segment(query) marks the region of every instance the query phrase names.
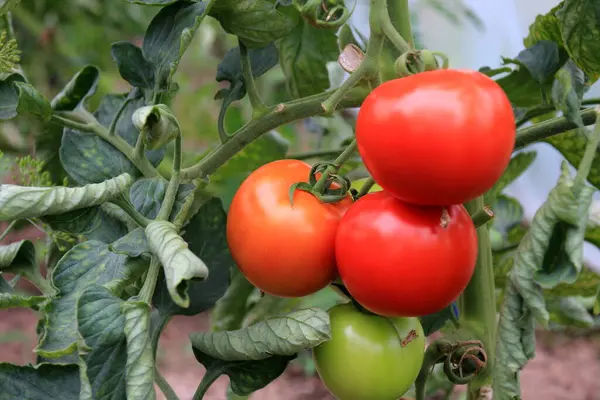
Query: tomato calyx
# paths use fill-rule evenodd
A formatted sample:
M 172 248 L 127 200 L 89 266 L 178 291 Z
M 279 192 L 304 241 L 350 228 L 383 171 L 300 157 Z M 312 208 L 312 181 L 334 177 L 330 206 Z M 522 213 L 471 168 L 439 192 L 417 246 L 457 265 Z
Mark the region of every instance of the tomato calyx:
M 415 383 L 416 395 L 416 400 L 424 400 L 425 394 L 425 387 L 427 379 L 436 364 L 443 363 L 444 372 L 449 380 L 454 384 L 466 384 L 474 379 L 486 368 L 488 359 L 482 343 L 477 340 L 453 340 L 446 338 L 442 338 L 437 340 L 427 347 L 425 358 L 418 377 Z
M 449 61 L 447 56 L 443 53 L 424 49 L 425 50 L 411 50 L 402 54 L 395 62 L 396 73 L 401 77 L 404 77 L 426 71 L 430 71 L 440 69 L 447 69 L 449 66 Z M 441 59 L 440 63 L 437 58 Z
M 325 173 L 328 168 L 332 166 L 337 170 L 340 166 L 334 163 L 328 162 L 321 162 L 313 165 L 309 173 L 308 182 L 297 182 L 291 185 L 289 189 L 289 195 L 290 203 L 293 207 L 293 200 L 296 189 L 310 193 L 324 203 L 333 203 L 338 202 L 346 198 L 350 188 L 351 184 L 350 180 L 346 177 L 336 174 L 328 174 L 323 190 L 321 191 L 317 188 L 317 184 L 321 176 Z
M 293 3 L 304 19 L 310 24 L 318 28 L 324 28 L 337 29 L 346 23 L 350 17 L 351 13 L 345 6 L 343 0 L 295 0 Z

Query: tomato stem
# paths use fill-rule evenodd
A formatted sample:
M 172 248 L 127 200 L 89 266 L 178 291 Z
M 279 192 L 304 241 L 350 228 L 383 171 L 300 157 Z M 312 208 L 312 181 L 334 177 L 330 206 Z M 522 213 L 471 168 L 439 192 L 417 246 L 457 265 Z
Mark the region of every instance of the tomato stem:
M 252 71 L 251 63 L 247 48 L 240 39 L 238 40 L 243 74 L 244 83 L 253 111 L 253 116 L 259 116 L 266 111 L 266 107 L 262 100 L 258 91 Z
M 330 179 L 331 175 L 336 174 L 341 166 L 349 159 L 356 150 L 357 146 L 356 140 L 353 140 L 346 148 L 336 159 L 330 166 L 328 166 L 322 175 L 313 187 L 314 191 L 318 193 L 323 194 L 325 190 Z
M 594 108 L 596 115 L 596 122 L 593 131 L 589 137 L 588 135 L 588 142 L 585 149 L 584 155 L 579 165 L 578 171 L 574 180 L 572 191 L 577 196 L 581 193 L 591 169 L 592 165 L 594 159 L 600 143 L 600 106 Z
M 494 215 L 493 211 L 489 207 L 485 206 L 483 208 L 476 211 L 475 212 L 475 213 L 471 215 L 471 217 L 476 228 L 479 228 L 483 226 L 492 219 L 493 219 Z
M 376 184 L 375 180 L 371 177 L 369 177 L 361 187 L 357 195 L 358 199 L 359 198 L 367 194 L 372 187 Z
M 496 320 L 496 303 L 492 253 L 488 227 L 484 225 L 477 230 L 478 242 L 478 254 L 474 273 L 467 287 L 461 296 L 460 302 L 461 308 L 461 325 L 471 330 L 482 343 L 487 355 L 487 363 L 476 379 L 469 383 L 469 391 L 476 391 L 489 382 L 494 363 Z M 473 215 L 484 209 L 484 200 L 481 196 L 466 204 L 467 210 Z
M 404 40 L 408 47 L 410 49 L 414 47 L 414 40 L 412 31 L 411 18 L 408 0 L 387 0 L 387 6 L 390 22 Z
M 143 285 L 138 295 L 139 300 L 144 302 L 150 305 L 153 297 L 161 265 L 157 257 L 153 256 Z

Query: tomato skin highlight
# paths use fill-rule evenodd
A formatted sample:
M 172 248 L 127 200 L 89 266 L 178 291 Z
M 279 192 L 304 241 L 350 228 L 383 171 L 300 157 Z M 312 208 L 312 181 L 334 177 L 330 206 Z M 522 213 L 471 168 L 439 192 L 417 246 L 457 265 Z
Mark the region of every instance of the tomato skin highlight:
M 332 338 L 313 349 L 313 358 L 320 378 L 331 393 L 339 400 L 396 400 L 408 391 L 417 377 L 424 359 L 425 337 L 422 326 L 417 318 L 388 318 L 367 314 L 358 310 L 350 303 L 336 305 L 329 310 Z M 416 336 L 401 343 L 413 332 Z
M 356 128 L 357 147 L 366 167 L 378 184 L 397 197 L 407 202 L 425 205 L 441 205 L 462 204 L 477 197 L 490 189 L 500 177 L 509 163 L 516 139 L 515 120 L 511 104 L 501 87 L 490 78 L 480 72 L 445 69 L 425 72 L 410 76 L 385 82 L 370 93 L 362 104 L 358 114 Z
M 351 196 L 337 203 L 325 204 L 309 193 L 297 190 L 294 195 L 293 207 L 289 199 L 289 188 L 293 183 L 307 181 L 311 167 L 302 161 L 294 160 L 279 160 L 264 165 L 253 172 L 242 184 L 234 196 L 228 213 L 227 230 L 227 239 L 232 256 L 241 271 L 251 283 L 263 291 L 272 295 L 282 297 L 299 297 L 308 295 L 323 288 L 333 281 L 337 274 L 334 247 L 335 235 L 340 219 L 352 203 Z
M 402 202 L 386 191 L 367 194 L 356 201 L 343 218 L 338 228 L 335 246 L 339 274 L 347 289 L 357 302 L 371 312 L 387 317 L 411 317 L 427 315 L 441 310 L 453 302 L 467 286 L 474 271 L 477 254 L 477 238 L 476 229 L 466 209 L 462 205 L 444 206 L 417 206 Z M 442 221 L 444 208 L 447 212 L 444 228 Z

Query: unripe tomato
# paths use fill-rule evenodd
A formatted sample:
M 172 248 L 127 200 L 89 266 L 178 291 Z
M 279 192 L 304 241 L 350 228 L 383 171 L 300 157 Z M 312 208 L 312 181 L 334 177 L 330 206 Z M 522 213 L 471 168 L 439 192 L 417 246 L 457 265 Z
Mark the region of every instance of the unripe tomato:
M 241 271 L 251 283 L 263 291 L 275 296 L 286 297 L 299 297 L 311 294 L 327 286 L 336 277 L 336 268 L 334 246 L 335 235 L 340 219 L 352 203 L 351 195 L 337 203 L 324 203 L 309 193 L 299 190 L 295 191 L 293 206 L 290 204 L 289 193 L 290 186 L 297 182 L 306 182 L 311 168 L 308 164 L 297 160 L 280 160 L 263 165 L 248 176 L 236 192 L 229 208 L 227 226 L 227 239 L 232 256 Z
M 335 246 L 339 274 L 346 288 L 359 304 L 377 314 L 390 317 L 407 316 L 421 316 L 440 311 L 454 301 L 466 287 L 474 271 L 477 253 L 477 240 L 476 229 L 466 209 L 462 205 L 422 207 L 402 202 L 387 192 L 383 191 L 368 194 L 356 201 L 343 218 L 338 228 Z
M 515 121 L 511 104 L 501 87 L 489 77 L 476 71 L 446 70 L 435 70 L 385 82 L 370 93 L 363 103 L 357 116 L 356 135 L 358 150 L 367 168 L 377 183 L 397 197 L 407 202 L 425 205 L 441 205 L 460 204 L 475 198 L 490 189 L 500 177 L 508 164 L 515 144 L 516 134 Z
M 331 327 L 331 339 L 321 344 L 313 349 L 313 356 L 318 374 L 329 391 L 339 400 L 396 400 L 407 392 L 417 377 L 424 359 L 425 337 L 422 326 L 417 318 L 387 318 L 358 311 L 350 302 L 332 307 L 329 311 Z

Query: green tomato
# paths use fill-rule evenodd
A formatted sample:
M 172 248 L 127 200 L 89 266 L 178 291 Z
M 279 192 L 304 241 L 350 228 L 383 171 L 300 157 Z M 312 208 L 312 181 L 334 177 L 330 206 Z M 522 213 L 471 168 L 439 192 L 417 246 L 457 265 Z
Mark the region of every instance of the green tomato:
M 369 179 L 367 178 L 362 178 L 351 182 L 351 188 L 353 188 L 359 191 L 364 183 Z M 375 183 L 369 191 L 369 193 L 374 192 L 381 191 L 382 187 Z
M 425 344 L 425 336 L 418 318 L 387 318 L 359 311 L 351 302 L 332 307 L 329 311 L 332 338 L 313 349 L 313 356 L 318 374 L 329 391 L 340 400 L 397 400 L 408 391 L 416 379 L 424 360 Z

